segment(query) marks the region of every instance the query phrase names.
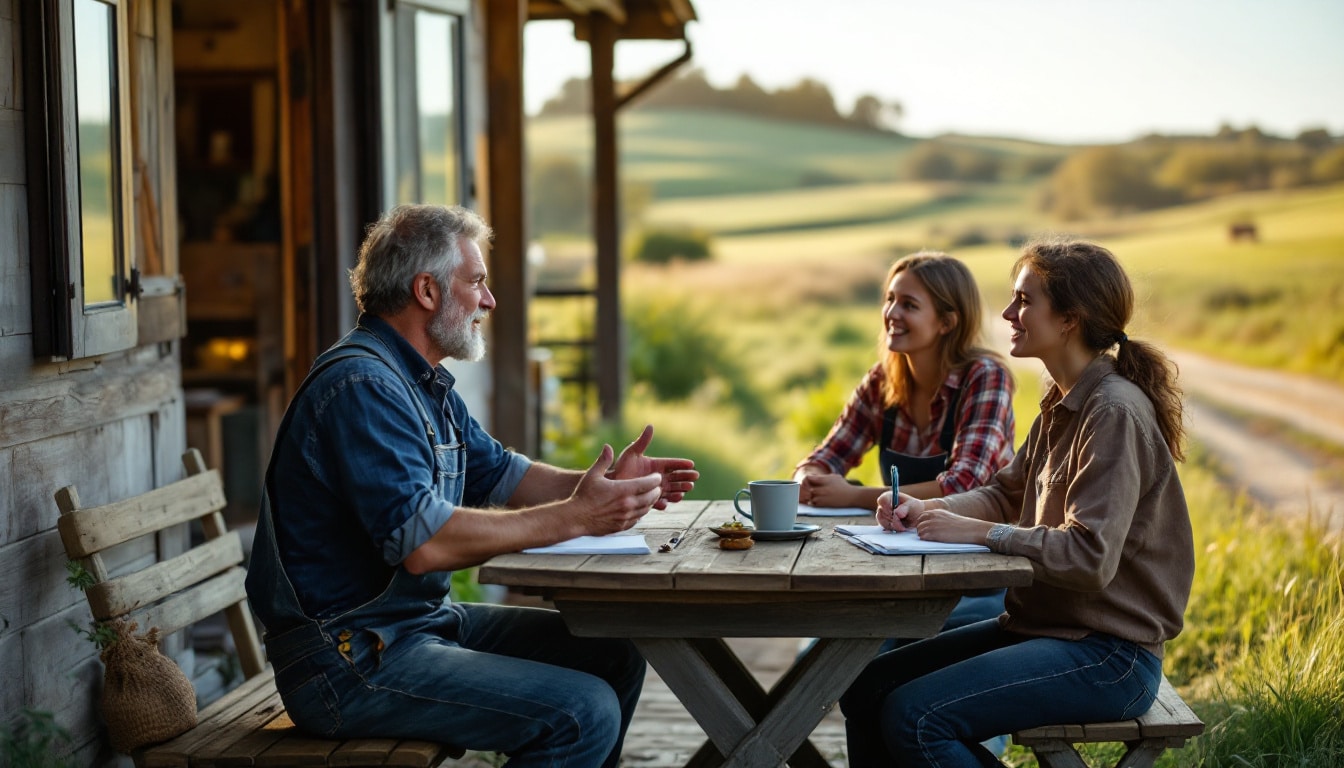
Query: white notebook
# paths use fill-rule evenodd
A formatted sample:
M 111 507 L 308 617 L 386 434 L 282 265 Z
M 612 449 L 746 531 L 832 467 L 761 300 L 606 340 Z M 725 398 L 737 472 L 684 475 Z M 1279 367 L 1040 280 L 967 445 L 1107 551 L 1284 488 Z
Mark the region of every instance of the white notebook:
M 798 507 L 798 516 L 835 517 L 872 516 L 876 510 L 852 507 L 834 508 L 814 506 L 800 503 Z
M 548 546 L 522 550 L 527 554 L 578 554 L 583 555 L 606 554 L 650 554 L 651 552 L 643 534 L 626 532 L 604 536 L 582 536 Z
M 880 525 L 837 525 L 834 530 L 853 544 L 876 554 L 889 555 L 991 552 L 987 546 L 974 544 L 948 543 L 921 540 L 915 531 L 909 530 L 900 532 L 884 530 Z

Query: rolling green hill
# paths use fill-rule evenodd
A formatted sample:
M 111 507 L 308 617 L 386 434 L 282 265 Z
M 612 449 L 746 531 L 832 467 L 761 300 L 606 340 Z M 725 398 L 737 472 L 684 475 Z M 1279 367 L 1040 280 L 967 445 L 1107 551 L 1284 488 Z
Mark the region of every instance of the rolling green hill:
M 823 185 L 890 182 L 900 179 L 903 157 L 917 141 L 894 134 L 759 119 L 740 114 L 694 110 L 645 110 L 621 114 L 619 120 L 621 167 L 625 181 L 651 184 L 655 198 L 663 199 L 786 190 Z M 590 122 L 579 117 L 533 119 L 528 126 L 529 153 L 533 159 L 549 156 L 568 156 L 586 167 L 590 163 L 592 135 Z

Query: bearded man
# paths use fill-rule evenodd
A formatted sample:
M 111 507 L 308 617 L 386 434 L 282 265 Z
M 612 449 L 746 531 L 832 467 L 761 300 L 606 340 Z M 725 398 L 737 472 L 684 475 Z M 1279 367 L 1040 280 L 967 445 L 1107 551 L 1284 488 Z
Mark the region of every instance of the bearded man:
M 609 445 L 584 472 L 556 468 L 505 449 L 470 416 L 443 359 L 479 360 L 486 350 L 481 325 L 495 305 L 481 248 L 492 232 L 479 215 L 460 207 L 403 205 L 388 212 L 369 228 L 350 279 L 360 314 L 356 327 L 318 358 L 285 414 L 268 467 L 247 585 L 249 600 L 263 623 L 265 644 L 285 706 L 297 727 L 319 736 L 423 739 L 511 755 L 510 766 L 615 766 L 644 678 L 645 663 L 629 641 L 573 637 L 555 611 L 453 601 L 449 595 L 451 573 L 504 553 L 629 529 L 651 509 L 681 499 L 699 477 L 690 460 L 644 456 L 653 434 L 650 426 L 614 460 Z

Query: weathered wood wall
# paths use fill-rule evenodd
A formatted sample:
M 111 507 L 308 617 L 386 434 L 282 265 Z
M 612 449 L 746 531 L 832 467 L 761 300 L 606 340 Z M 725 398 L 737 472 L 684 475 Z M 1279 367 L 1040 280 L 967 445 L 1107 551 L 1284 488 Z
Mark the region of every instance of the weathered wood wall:
M 78 765 L 104 765 L 113 757 L 101 734 L 95 704 L 103 673 L 93 646 L 69 625 L 88 626 L 90 615 L 83 596 L 66 583 L 66 559 L 55 527 L 58 514 L 52 493 L 63 485 L 76 484 L 83 502 L 90 506 L 143 492 L 184 476 L 179 460 L 186 440 L 178 343 L 153 343 L 123 353 L 62 363 L 34 362 L 32 350 L 31 287 L 24 143 L 24 111 L 21 0 L 0 0 L 0 185 L 0 727 L 11 722 L 22 707 L 50 712 L 72 735 Z M 168 0 L 134 0 L 131 11 L 139 153 L 148 165 L 148 190 L 169 229 L 151 233 L 138 229 L 135 236 L 142 265 L 147 237 L 159 245 L 164 270 L 177 271 L 173 234 L 171 84 Z M 138 541 L 118 553 L 116 567 L 158 556 L 181 542 Z

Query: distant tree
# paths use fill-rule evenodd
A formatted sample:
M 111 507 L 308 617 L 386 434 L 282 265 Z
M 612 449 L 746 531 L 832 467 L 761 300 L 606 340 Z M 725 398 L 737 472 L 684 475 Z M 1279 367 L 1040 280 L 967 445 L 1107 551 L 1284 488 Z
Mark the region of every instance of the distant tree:
M 590 198 L 591 182 L 584 169 L 575 160 L 560 156 L 544 156 L 530 163 L 528 208 L 531 233 L 538 236 L 553 232 L 574 233 L 587 232 L 591 229 Z
M 836 108 L 833 96 L 827 86 L 820 82 L 811 78 L 803 78 L 793 85 L 780 89 L 774 93 L 774 112 L 776 116 L 787 119 L 831 124 L 843 122 Z
M 1097 213 L 1153 208 L 1171 204 L 1179 200 L 1179 193 L 1162 187 L 1154 182 L 1149 164 L 1141 157 L 1118 146 L 1101 146 L 1079 150 L 1062 162 L 1051 177 L 1044 204 L 1056 215 L 1065 219 L 1078 219 Z
M 544 116 L 583 115 L 591 112 L 591 87 L 589 78 L 569 78 L 561 87 L 560 92 L 544 103 L 538 114 Z
M 857 99 L 847 119 L 851 123 L 873 130 L 886 131 L 893 131 L 902 114 L 902 107 L 899 102 L 893 101 L 888 103 L 871 94 L 864 94 Z
M 957 178 L 957 168 L 955 156 L 946 146 L 934 141 L 924 141 L 916 145 L 906 157 L 905 164 L 906 175 L 911 179 L 928 181 L 941 180 L 952 180 Z
M 1338 146 L 1317 157 L 1312 166 L 1312 177 L 1316 182 L 1327 183 L 1344 181 L 1344 146 Z
M 918 143 L 906 157 L 905 166 L 906 175 L 913 180 L 955 180 L 988 182 L 997 181 L 1003 169 L 1002 159 L 995 153 L 974 147 L 949 145 L 937 140 L 931 140 Z
M 656 264 L 665 264 L 674 260 L 699 261 L 712 258 L 712 245 L 711 236 L 702 230 L 682 227 L 651 229 L 642 233 L 635 239 L 632 250 L 632 258 L 637 261 Z
M 770 112 L 771 94 L 754 81 L 750 76 L 744 73 L 739 78 L 733 87 L 729 92 L 736 109 L 751 113 L 764 114 Z
M 641 103 L 645 106 L 684 107 L 721 107 L 725 100 L 720 92 L 706 79 L 703 69 L 692 68 L 660 83 L 645 96 Z
M 1334 144 L 1334 139 L 1326 128 L 1314 128 L 1301 131 L 1296 138 L 1296 142 L 1313 151 L 1318 151 L 1326 149 Z

